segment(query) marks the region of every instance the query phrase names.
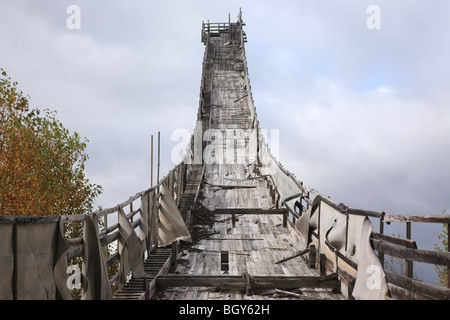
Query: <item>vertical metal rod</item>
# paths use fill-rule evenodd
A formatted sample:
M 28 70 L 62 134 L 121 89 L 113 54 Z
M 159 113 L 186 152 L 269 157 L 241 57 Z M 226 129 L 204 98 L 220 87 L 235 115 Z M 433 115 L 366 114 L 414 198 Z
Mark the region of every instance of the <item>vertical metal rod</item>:
M 158 159 L 157 176 L 157 182 L 159 185 L 160 177 L 160 133 L 158 130 Z M 159 191 L 159 188 L 158 189 Z
M 154 146 L 153 139 L 153 135 L 151 135 L 151 186 L 149 187 L 153 187 L 153 166 L 154 168 L 153 159 L 153 144 Z

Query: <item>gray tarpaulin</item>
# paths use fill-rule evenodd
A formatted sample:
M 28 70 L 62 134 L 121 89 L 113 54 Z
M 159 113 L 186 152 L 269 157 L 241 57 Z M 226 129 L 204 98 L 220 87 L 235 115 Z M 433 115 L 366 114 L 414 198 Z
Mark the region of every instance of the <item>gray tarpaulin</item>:
M 158 230 L 158 211 L 155 191 L 151 191 L 149 195 L 149 208 L 153 208 L 150 210 L 149 225 L 149 232 L 150 232 L 148 236 L 149 240 L 149 250 L 153 250 L 154 247 L 158 246 L 158 237 L 159 239 Z
M 259 134 L 259 144 L 258 151 L 259 167 L 261 175 L 270 175 L 282 200 L 298 194 L 302 194 L 304 191 L 294 179 L 290 175 L 286 174 L 287 171 L 283 170 L 281 165 L 272 154 L 261 132 Z M 298 200 L 294 198 L 284 203 L 291 211 L 295 211 L 295 202 Z M 254 150 L 255 146 L 248 147 Z M 255 138 L 253 137 L 250 142 Z
M 184 222 L 180 212 L 176 204 L 163 182 L 161 186 L 161 198 L 160 203 L 161 205 L 159 219 L 159 246 L 166 246 L 176 241 L 181 240 L 188 242 L 192 242 L 190 234 Z
M 0 224 L 0 287 L 0 300 L 11 300 L 14 298 L 13 287 L 14 257 L 13 246 L 13 232 L 14 224 Z
M 119 208 L 119 234 L 120 232 L 119 241 L 120 267 L 119 274 L 119 282 L 123 284 L 126 282 L 126 278 L 130 271 L 131 271 L 134 278 L 138 278 L 144 276 L 143 253 L 139 239 L 126 216 L 122 208 Z
M 103 250 L 99 240 L 98 231 L 98 217 L 94 214 L 86 215 L 83 237 L 84 245 L 83 268 L 82 267 L 83 275 L 83 285 L 84 293 L 82 299 L 85 300 L 112 300 L 113 297 L 107 273 Z
M 150 200 L 149 193 L 147 193 L 141 196 L 140 205 L 141 214 L 140 215 L 140 225 L 139 238 L 142 251 L 143 253 L 151 248 L 150 242 L 149 231 L 149 219 L 150 215 L 149 210 L 149 202 Z
M 383 271 L 383 269 L 377 256 L 373 251 L 370 244 L 370 236 L 372 232 L 372 225 L 369 219 L 366 217 L 363 223 L 360 242 L 358 271 L 354 289 L 352 295 L 359 300 L 371 300 L 375 299 L 380 300 L 384 299 L 388 293 L 388 289 L 386 277 Z
M 312 208 L 311 208 L 305 212 L 296 222 L 296 228 L 299 232 L 304 241 L 303 244 L 303 248 L 306 249 L 311 241 L 310 240 L 310 232 L 309 234 L 310 224 L 311 212 Z
M 1 274 L 0 287 L 0 299 L 39 300 L 70 299 L 70 292 L 66 285 L 67 273 L 67 265 L 66 252 L 70 246 L 65 242 L 61 234 L 59 221 L 46 221 L 42 219 L 23 219 L 22 223 L 0 224 L 0 239 L 1 243 L 0 256 L 0 270 Z
M 316 197 L 311 208 L 296 221 L 296 226 L 304 240 L 305 248 L 311 241 L 311 232 L 319 233 L 318 227 L 320 223 L 320 233 L 319 240 L 321 250 L 328 250 L 324 242 L 327 241 L 342 254 L 358 266 L 355 287 L 352 294 L 356 299 L 365 300 L 377 300 L 384 299 L 388 293 L 387 284 L 384 272 L 380 262 L 373 250 L 370 244 L 370 235 L 372 231 L 372 224 L 366 216 L 346 215 L 324 202 L 320 202 L 320 198 Z

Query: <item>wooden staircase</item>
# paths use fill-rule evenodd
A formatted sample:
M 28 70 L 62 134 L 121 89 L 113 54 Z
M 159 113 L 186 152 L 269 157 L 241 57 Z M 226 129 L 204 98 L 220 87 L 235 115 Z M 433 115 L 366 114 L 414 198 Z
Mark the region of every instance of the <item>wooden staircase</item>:
M 147 258 L 144 263 L 144 270 L 147 274 L 143 277 L 137 278 L 132 277 L 127 283 L 114 294 L 114 300 L 145 300 L 149 292 L 149 286 L 156 277 L 166 275 L 168 272 L 172 263 L 176 261 L 176 250 L 174 250 L 173 246 L 161 248 L 161 247 L 156 248 Z M 180 198 L 178 206 L 183 217 L 185 219 L 194 203 L 198 188 L 202 178 L 202 165 L 194 165 L 190 174 L 182 197 Z

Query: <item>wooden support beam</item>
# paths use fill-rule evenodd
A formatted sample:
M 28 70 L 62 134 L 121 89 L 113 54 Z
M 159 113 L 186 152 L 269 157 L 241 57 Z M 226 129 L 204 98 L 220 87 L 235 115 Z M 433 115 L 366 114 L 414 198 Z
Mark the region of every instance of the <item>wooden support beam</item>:
M 319 257 L 319 267 L 321 277 L 326 276 L 326 258 L 325 254 L 320 254 Z
M 405 289 L 408 291 L 429 297 L 433 299 L 442 300 L 450 300 L 450 289 L 436 285 L 430 284 L 416 280 L 385 270 L 386 277 L 388 282 L 395 285 Z
M 384 233 L 384 223 L 383 218 L 380 218 L 379 221 L 380 224 L 379 229 L 379 233 L 377 234 L 373 232 L 372 233 L 371 237 L 377 238 L 376 237 L 376 235 L 383 237 L 385 236 Z M 378 252 L 378 256 L 381 264 L 384 268 L 384 264 L 385 258 L 384 253 L 380 252 Z M 348 224 L 347 222 L 347 226 L 348 228 Z
M 448 215 L 392 215 L 386 214 L 383 219 L 384 222 L 407 222 L 430 223 L 442 223 L 442 224 L 446 223 L 450 223 L 450 216 Z
M 413 261 L 411 260 L 406 260 L 406 271 L 407 277 L 412 278 L 413 278 Z M 411 222 L 406 222 L 406 232 L 407 240 L 411 240 Z
M 225 215 L 287 215 L 287 208 L 275 209 L 269 209 L 247 208 L 243 208 L 241 209 L 217 209 L 213 210 L 201 209 L 193 209 L 192 212 L 194 214 L 204 214 Z
M 303 195 L 303 193 L 298 193 L 300 194 L 296 194 L 292 196 L 288 197 L 284 199 L 284 202 L 286 202 L 290 201 L 294 199 L 301 198 Z
M 326 240 L 325 239 L 325 244 L 330 250 L 334 252 L 335 256 L 336 255 L 347 264 L 354 269 L 357 270 L 357 264 L 352 261 L 347 257 L 344 255 L 333 246 Z
M 251 276 L 246 281 L 244 276 L 204 276 L 182 275 L 169 275 L 156 278 L 156 286 L 157 290 L 162 290 L 173 287 L 210 287 L 219 288 L 223 290 L 229 290 L 246 291 L 249 283 L 251 292 L 256 292 L 268 290 L 280 289 L 285 290 L 303 288 L 312 288 L 335 289 L 339 286 L 338 274 L 332 274 L 324 277 L 316 276 Z
M 446 225 L 447 227 L 447 252 L 450 253 L 450 236 L 449 232 L 450 228 L 450 223 Z M 450 262 L 447 266 L 447 288 L 449 288 L 450 290 Z
M 347 284 L 347 299 L 351 301 L 355 300 L 355 299 L 352 294 L 354 289 L 355 281 L 355 280 L 353 281 L 349 281 Z
M 441 252 L 425 250 L 414 249 L 406 248 L 399 246 L 389 244 L 372 239 L 373 246 L 374 250 L 396 257 L 413 261 L 434 264 L 444 265 L 448 265 L 450 258 L 450 253 L 446 252 Z
M 287 228 L 288 218 L 288 214 L 287 209 L 286 211 L 283 215 L 283 227 L 286 228 Z
M 302 299 L 305 298 L 305 295 L 295 293 L 288 291 L 277 289 L 275 289 L 276 294 L 277 293 L 291 296 Z
M 288 261 L 301 256 L 309 252 L 311 250 L 307 249 L 302 251 L 297 254 L 290 257 L 288 257 L 279 261 L 275 262 L 275 264 L 280 264 L 284 262 Z
M 309 249 L 309 267 L 313 269 L 315 268 L 316 256 L 316 249 L 314 245 L 311 245 Z
M 416 249 L 418 248 L 416 242 L 416 241 L 408 239 L 404 239 L 386 235 L 380 234 L 381 233 L 372 232 L 371 237 L 372 238 L 381 241 L 397 245 L 403 246 L 407 248 Z

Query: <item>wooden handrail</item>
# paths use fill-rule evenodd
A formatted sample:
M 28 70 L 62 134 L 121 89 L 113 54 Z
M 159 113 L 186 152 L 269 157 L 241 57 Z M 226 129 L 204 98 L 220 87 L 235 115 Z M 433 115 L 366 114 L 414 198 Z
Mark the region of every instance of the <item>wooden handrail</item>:
M 385 270 L 386 277 L 388 282 L 392 284 L 403 288 L 410 292 L 425 296 L 433 299 L 442 300 L 446 300 L 450 299 L 450 289 L 443 287 L 431 284 L 426 283 L 416 280 Z
M 413 261 L 446 266 L 450 264 L 450 253 L 446 252 L 442 252 L 425 250 L 414 249 L 396 245 L 390 244 L 374 239 L 372 239 L 372 242 L 374 250 L 396 257 Z

